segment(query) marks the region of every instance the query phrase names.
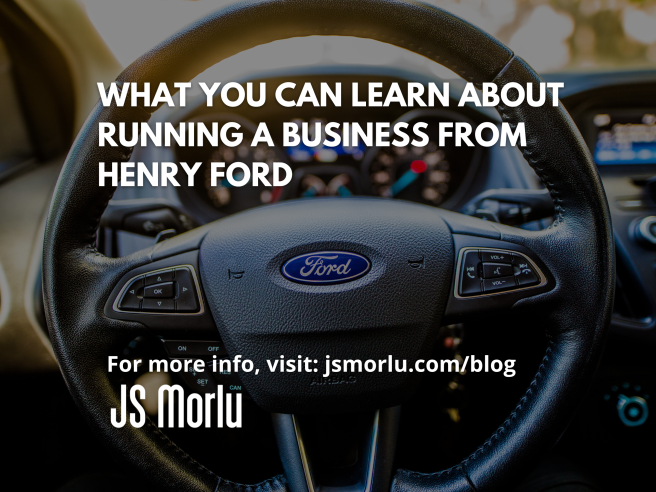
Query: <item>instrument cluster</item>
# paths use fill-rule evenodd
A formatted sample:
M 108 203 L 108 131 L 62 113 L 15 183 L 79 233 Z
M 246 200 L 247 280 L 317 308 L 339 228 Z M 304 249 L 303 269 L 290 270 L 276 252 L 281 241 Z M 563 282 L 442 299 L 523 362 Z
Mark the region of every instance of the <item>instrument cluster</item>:
M 367 147 L 361 139 L 353 146 L 338 145 L 334 147 L 297 145 L 292 147 L 271 146 L 261 143 L 252 148 L 250 144 L 257 127 L 253 122 L 232 114 L 204 115 L 203 120 L 217 122 L 221 125 L 231 121 L 239 122 L 244 136 L 243 142 L 232 148 L 223 144 L 216 147 L 181 147 L 176 149 L 179 160 L 203 161 L 202 169 L 196 174 L 194 185 L 181 190 L 196 207 L 204 208 L 210 218 L 216 218 L 258 206 L 271 204 L 284 200 L 323 197 L 375 196 L 405 200 L 447 208 L 461 198 L 474 175 L 481 159 L 482 151 L 480 147 L 456 147 L 451 139 L 439 146 L 438 127 L 441 121 L 469 121 L 466 117 L 453 111 L 426 109 L 409 111 L 396 121 L 411 124 L 419 121 L 427 125 L 424 129 L 429 141 L 426 145 Z M 210 162 L 225 162 L 226 167 L 235 162 L 266 162 L 271 167 L 272 162 L 285 162 L 293 169 L 292 180 L 284 187 L 243 186 L 234 188 L 225 178 L 212 185 L 210 177 Z M 323 120 L 313 117 L 309 121 L 311 129 Z

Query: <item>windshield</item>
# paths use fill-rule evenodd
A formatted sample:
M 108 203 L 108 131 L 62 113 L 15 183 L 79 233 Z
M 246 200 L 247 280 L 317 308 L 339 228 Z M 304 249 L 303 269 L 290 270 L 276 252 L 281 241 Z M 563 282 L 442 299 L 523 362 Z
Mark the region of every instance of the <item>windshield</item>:
M 428 0 L 428 2 L 460 16 L 501 40 L 540 73 L 566 70 L 656 68 L 656 0 L 582 0 L 576 1 L 518 0 Z M 86 7 L 90 19 L 121 64 L 128 65 L 139 56 L 186 25 L 220 7 L 235 2 L 227 0 L 81 0 Z M 456 76 L 417 55 L 381 43 L 333 37 L 318 37 L 283 41 L 286 45 L 263 46 L 237 56 L 239 63 L 229 60 L 222 63 L 238 72 L 238 67 L 256 67 L 260 70 L 321 63 L 394 65 L 423 65 L 443 76 Z

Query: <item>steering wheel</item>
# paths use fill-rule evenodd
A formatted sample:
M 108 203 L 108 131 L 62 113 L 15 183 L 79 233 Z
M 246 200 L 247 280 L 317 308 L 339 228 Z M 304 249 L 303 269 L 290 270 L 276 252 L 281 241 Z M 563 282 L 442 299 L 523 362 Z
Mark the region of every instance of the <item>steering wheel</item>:
M 119 459 L 163 490 L 204 492 L 271 491 L 313 492 L 315 486 L 302 445 L 297 415 L 330 412 L 377 411 L 363 490 L 425 491 L 477 491 L 508 490 L 561 436 L 590 383 L 600 357 L 611 316 L 615 281 L 613 238 L 606 196 L 586 145 L 566 111 L 549 100 L 543 107 L 497 107 L 503 120 L 513 125 L 524 121 L 528 142 L 520 150 L 553 196 L 556 213 L 554 225 L 539 232 L 521 230 L 422 205 L 374 198 L 351 198 L 288 201 L 230 216 L 126 257 L 106 258 L 94 247 L 99 220 L 115 188 L 98 186 L 98 162 L 128 161 L 132 148 L 98 147 L 98 122 L 147 122 L 153 109 L 96 105 L 70 150 L 54 194 L 46 227 L 43 265 L 45 304 L 53 348 L 73 398 L 92 427 Z M 549 346 L 530 386 L 506 421 L 470 456 L 451 469 L 427 474 L 398 469 L 392 477 L 389 448 L 394 424 L 387 409 L 402 403 L 417 383 L 418 373 L 362 373 L 349 384 L 311 384 L 312 374 L 240 373 L 245 388 L 259 406 L 274 414 L 285 475 L 249 487 L 221 479 L 181 450 L 149 420 L 141 429 L 130 425 L 117 429 L 110 424 L 110 407 L 120 408 L 117 380 L 107 370 L 107 357 L 120 352 L 135 336 L 185 332 L 187 339 L 204 339 L 217 328 L 229 354 L 251 359 L 256 367 L 267 368 L 265 360 L 301 355 L 323 359 L 326 354 L 344 359 L 406 359 L 411 362 L 428 355 L 440 324 L 510 309 L 530 309 L 532 322 L 525 329 L 545 328 Z M 421 3 L 390 0 L 271 0 L 242 3 L 217 11 L 176 34 L 131 64 L 117 79 L 119 83 L 172 83 L 189 80 L 218 61 L 249 48 L 284 38 L 317 35 L 341 35 L 368 38 L 402 47 L 442 64 L 474 83 L 540 83 L 538 74 L 500 42 L 450 13 Z M 153 271 L 170 271 L 184 270 L 198 296 L 196 307 L 187 312 L 129 311 L 116 306 L 128 283 Z M 352 259 L 357 276 L 326 283 L 298 282 L 282 267 L 318 255 Z M 513 268 L 512 285 L 504 286 L 480 271 L 486 261 Z

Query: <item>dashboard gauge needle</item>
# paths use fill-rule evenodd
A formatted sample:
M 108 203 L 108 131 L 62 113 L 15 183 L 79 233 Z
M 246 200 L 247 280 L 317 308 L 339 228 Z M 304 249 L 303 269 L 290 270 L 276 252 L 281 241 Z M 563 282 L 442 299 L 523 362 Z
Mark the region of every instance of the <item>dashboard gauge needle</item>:
M 339 196 L 344 197 L 352 196 L 352 192 L 347 186 L 351 180 L 347 174 L 342 174 L 335 177 L 328 183 L 327 187 L 327 191 L 329 195 L 335 195 Z
M 314 197 L 318 195 L 324 194 L 326 190 L 326 186 L 323 180 L 313 175 L 308 175 L 304 178 L 303 183 L 307 188 L 301 195 L 301 197 Z
M 319 191 L 316 187 L 312 186 L 306 190 L 302 193 L 302 197 L 313 197 L 318 195 Z
M 270 203 L 276 203 L 281 198 L 284 187 L 280 186 L 276 186 L 272 188 Z
M 383 193 L 383 196 L 390 197 L 390 198 L 395 196 L 412 183 L 419 177 L 419 175 L 426 171 L 427 167 L 426 163 L 422 160 L 416 160 L 411 163 L 410 169 L 407 171 Z
M 352 194 L 350 190 L 345 186 L 344 185 L 340 185 L 337 189 L 337 192 L 339 196 L 345 197 L 352 196 Z

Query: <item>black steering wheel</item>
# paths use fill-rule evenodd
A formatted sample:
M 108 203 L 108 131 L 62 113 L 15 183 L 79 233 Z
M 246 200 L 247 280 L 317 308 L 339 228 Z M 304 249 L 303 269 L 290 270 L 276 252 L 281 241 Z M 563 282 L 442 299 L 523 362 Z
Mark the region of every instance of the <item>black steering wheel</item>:
M 107 369 L 107 358 L 141 333 L 165 335 L 169 330 L 184 330 L 190 340 L 218 330 L 230 356 L 239 354 L 265 369 L 265 360 L 301 354 L 317 358 L 383 359 L 390 355 L 411 361 L 427 356 L 440 324 L 495 310 L 529 308 L 534 321 L 525 329 L 546 329 L 549 340 L 546 354 L 530 386 L 507 420 L 470 456 L 453 468 L 430 474 L 397 470 L 390 485 L 396 491 L 505 491 L 560 437 L 585 393 L 600 357 L 611 314 L 615 281 L 613 239 L 609 211 L 602 185 L 585 143 L 566 111 L 548 101 L 543 107 L 497 107 L 502 119 L 512 125 L 524 121 L 528 142 L 521 152 L 549 190 L 555 203 L 556 220 L 548 230 L 529 232 L 417 204 L 371 198 L 298 200 L 252 210 L 225 218 L 127 257 L 106 258 L 95 247 L 97 224 L 115 189 L 98 187 L 99 162 L 128 161 L 132 148 L 98 147 L 98 122 L 147 122 L 152 109 L 96 106 L 73 144 L 58 182 L 47 221 L 43 267 L 47 319 L 54 350 L 72 396 L 91 426 L 122 461 L 165 491 L 313 491 L 297 441 L 279 439 L 286 474 L 249 487 L 221 479 L 175 445 L 150 420 L 140 429 L 127 425 L 119 430 L 110 424 L 110 407 L 120 408 L 117 384 Z M 137 60 L 118 77 L 118 82 L 157 83 L 187 81 L 218 61 L 254 46 L 286 38 L 316 35 L 341 35 L 369 38 L 406 48 L 448 67 L 475 84 L 539 83 L 540 77 L 498 40 L 443 10 L 412 1 L 380 0 L 269 0 L 237 4 L 211 14 L 173 36 Z M 310 385 L 308 374 L 270 374 L 243 373 L 243 384 L 258 405 L 277 415 L 383 409 L 399 405 L 415 385 L 418 374 L 360 373 L 356 384 Z M 117 303 L 128 282 L 153 270 L 181 268 L 200 296 L 188 312 L 153 313 L 120 309 Z M 282 272 L 283 264 L 300 256 L 325 252 L 352 255 L 361 275 L 339 283 L 298 283 Z M 375 442 L 366 490 L 389 488 L 384 438 Z M 512 287 L 495 284 L 477 271 L 486 259 L 511 265 L 515 274 Z M 281 429 L 295 421 L 281 419 Z

